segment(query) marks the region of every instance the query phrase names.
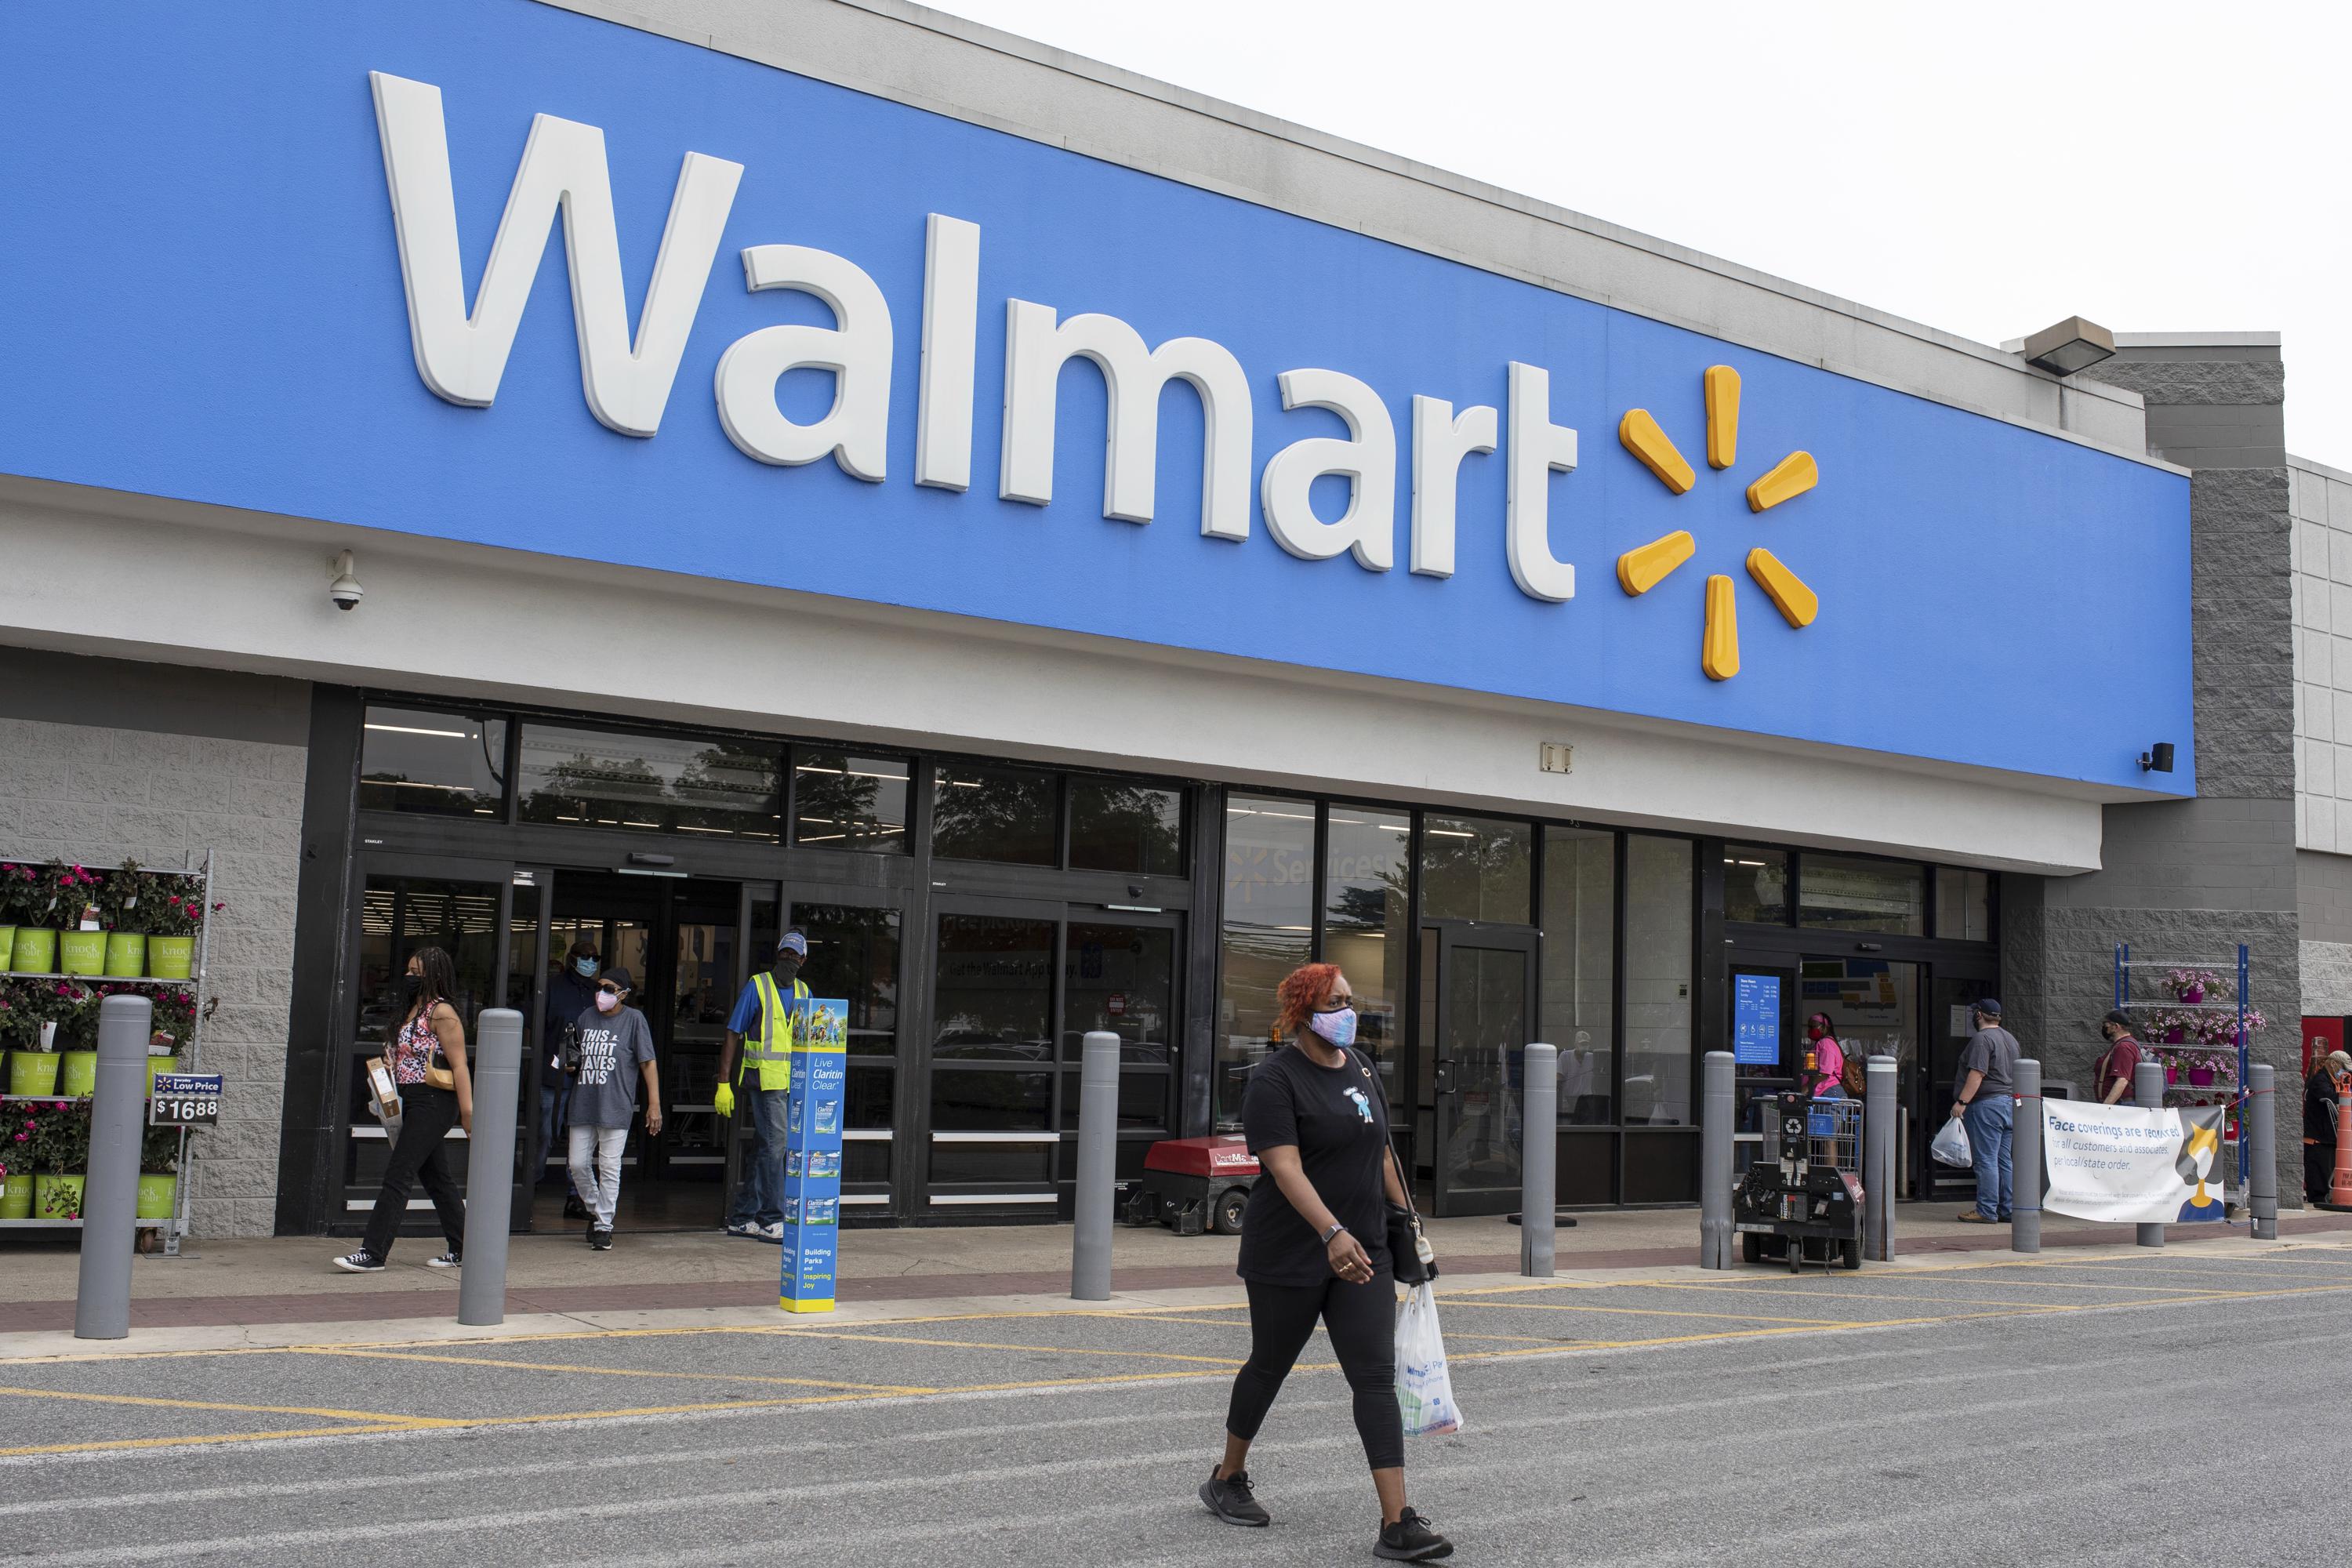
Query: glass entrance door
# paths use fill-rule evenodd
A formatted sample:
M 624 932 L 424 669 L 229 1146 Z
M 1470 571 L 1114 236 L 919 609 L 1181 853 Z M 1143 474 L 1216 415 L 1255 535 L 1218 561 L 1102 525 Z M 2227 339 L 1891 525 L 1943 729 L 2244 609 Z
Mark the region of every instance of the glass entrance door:
M 1075 1168 L 1084 1036 L 1101 1029 L 1120 1038 L 1118 1165 L 1122 1175 L 1138 1174 L 1145 1148 L 1172 1132 L 1181 924 L 1172 916 L 1106 911 L 1098 907 L 1000 899 L 940 900 L 933 919 L 924 1192 L 931 1210 L 1066 1211 Z
M 422 948 L 436 947 L 450 954 L 459 994 L 451 999 L 463 1021 L 469 1046 L 478 1041 L 480 1013 L 492 1005 L 516 1005 L 513 956 L 519 945 L 534 952 L 541 886 L 532 871 L 502 864 L 381 855 L 363 858 L 350 942 L 349 1011 L 344 1014 L 345 1132 L 341 1173 L 341 1202 L 330 1222 L 338 1231 L 362 1226 L 373 1207 L 391 1151 L 385 1129 L 366 1111 L 366 1060 L 383 1054 L 401 1019 L 400 988 L 409 958 Z M 430 1201 L 420 1190 L 412 1192 L 401 1234 L 431 1235 L 437 1229 Z M 518 1168 L 528 1158 L 535 1107 L 518 1106 Z M 456 1177 L 462 1187 L 467 1177 L 465 1131 L 454 1127 L 448 1134 Z M 510 1198 L 518 1229 L 527 1227 L 528 1195 L 519 1180 Z M 524 1047 L 526 1064 L 534 1047 L 527 1033 Z
M 1529 1038 L 1536 943 L 1532 933 L 1451 924 L 1435 928 L 1437 968 L 1428 1016 L 1434 1146 L 1431 1152 L 1433 1213 L 1439 1215 L 1503 1213 L 1517 1207 L 1521 1166 L 1524 1047 Z

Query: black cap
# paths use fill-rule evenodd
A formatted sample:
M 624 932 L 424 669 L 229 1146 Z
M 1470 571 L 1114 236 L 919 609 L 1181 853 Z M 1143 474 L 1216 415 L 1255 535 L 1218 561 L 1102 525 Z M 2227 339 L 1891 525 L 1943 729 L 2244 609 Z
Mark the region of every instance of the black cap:
M 2111 1024 L 2118 1026 L 2128 1031 L 2132 1024 L 2130 1016 L 2124 1011 L 2117 1009 L 2109 1011 L 2101 1021 L 2102 1025 Z

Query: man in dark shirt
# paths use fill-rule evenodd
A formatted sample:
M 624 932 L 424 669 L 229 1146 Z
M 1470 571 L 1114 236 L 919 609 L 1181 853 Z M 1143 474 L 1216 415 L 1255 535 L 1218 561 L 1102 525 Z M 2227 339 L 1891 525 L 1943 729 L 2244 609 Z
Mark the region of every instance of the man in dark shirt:
M 1989 997 L 1972 1005 L 1976 1029 L 1961 1054 L 1953 1114 L 1962 1119 L 1969 1139 L 1977 1183 L 1976 1207 L 1957 1216 L 1964 1223 L 1990 1225 L 2010 1222 L 2012 1197 L 2013 1068 L 2021 1049 L 2016 1038 L 2000 1026 L 2001 1005 Z
M 2099 1027 L 2109 1047 L 2095 1068 L 2095 1092 L 2100 1103 L 2109 1105 L 2120 1104 L 2133 1092 L 2135 1070 L 2143 1053 L 2130 1031 L 2130 1018 L 2122 1010 L 2115 1010 L 2106 1015 Z
M 2352 1057 L 2338 1049 L 2323 1058 L 2306 1082 L 2304 1105 L 2303 1141 L 2305 1201 L 2315 1204 L 2328 1201 L 2338 1148 L 2338 1114 L 2342 1079 L 2352 1074 Z

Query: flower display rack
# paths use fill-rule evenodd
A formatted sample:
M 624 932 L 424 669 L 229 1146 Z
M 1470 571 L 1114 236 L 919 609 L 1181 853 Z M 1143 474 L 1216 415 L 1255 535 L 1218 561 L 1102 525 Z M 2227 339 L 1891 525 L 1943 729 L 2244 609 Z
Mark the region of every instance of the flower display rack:
M 21 997 L 43 985 L 77 990 L 91 1013 L 105 995 L 122 993 L 154 994 L 185 1029 L 180 1042 L 178 1071 L 201 1071 L 205 1027 L 210 1009 L 206 978 L 213 921 L 214 855 L 210 849 L 183 851 L 178 866 L 150 864 L 107 873 L 82 873 L 97 856 L 73 865 L 71 871 L 88 876 L 91 889 L 135 877 L 154 878 L 173 902 L 171 916 L 176 929 L 193 939 L 186 975 L 68 972 L 58 963 L 44 968 L 11 968 L 11 952 L 0 951 L 0 1002 Z M 190 1193 L 187 1128 L 149 1130 L 150 1149 L 168 1148 L 174 1174 L 169 1215 L 141 1215 L 135 1222 L 139 1228 L 161 1232 L 163 1255 L 176 1258 L 186 1232 Z M 58 1092 L 22 1095 L 0 1092 L 0 1125 L 47 1118 L 89 1118 L 89 1094 Z M 82 1226 L 77 1199 L 70 1217 L 37 1212 L 29 1217 L 0 1217 L 0 1229 L 75 1230 Z M 31 862 L 0 856 L 0 871 L 16 872 Z M 0 1164 L 11 1164 L 6 1146 L 0 1146 Z M 0 1091 L 11 1085 L 0 1076 Z
M 2143 1023 L 2135 1037 L 2166 1067 L 2166 1106 L 2228 1106 L 2225 1136 L 2237 1146 L 2235 1185 L 2225 1184 L 2225 1194 L 2243 1211 L 2250 1157 L 2248 1140 L 2242 1135 L 2249 1085 L 2250 1039 L 2268 1022 L 2250 996 L 2250 947 L 2238 943 L 2232 956 L 2221 958 L 2134 957 L 2129 943 L 2116 944 L 2113 1005 Z M 2147 994 L 2157 988 L 2170 994 L 2160 998 Z

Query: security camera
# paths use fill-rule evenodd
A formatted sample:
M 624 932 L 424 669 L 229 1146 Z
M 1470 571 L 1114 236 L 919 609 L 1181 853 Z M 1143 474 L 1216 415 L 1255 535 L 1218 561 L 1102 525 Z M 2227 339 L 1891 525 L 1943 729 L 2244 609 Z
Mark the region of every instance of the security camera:
M 353 555 L 347 550 L 339 553 L 332 565 L 334 575 L 329 586 L 330 599 L 338 609 L 348 612 L 356 606 L 363 595 L 363 589 L 353 574 Z

